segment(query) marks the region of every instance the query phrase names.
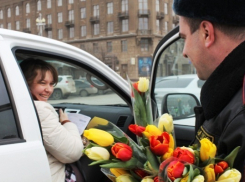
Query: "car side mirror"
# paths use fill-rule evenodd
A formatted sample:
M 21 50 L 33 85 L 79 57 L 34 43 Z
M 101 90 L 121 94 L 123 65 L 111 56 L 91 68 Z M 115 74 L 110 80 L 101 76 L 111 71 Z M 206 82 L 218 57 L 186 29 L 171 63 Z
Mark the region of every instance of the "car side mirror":
M 167 113 L 171 114 L 174 120 L 190 118 L 195 116 L 194 113 L 194 107 L 196 106 L 200 106 L 200 103 L 196 96 L 192 94 L 182 93 L 170 93 L 172 94 L 167 94 L 163 97 L 162 101 L 161 108 L 162 113 Z

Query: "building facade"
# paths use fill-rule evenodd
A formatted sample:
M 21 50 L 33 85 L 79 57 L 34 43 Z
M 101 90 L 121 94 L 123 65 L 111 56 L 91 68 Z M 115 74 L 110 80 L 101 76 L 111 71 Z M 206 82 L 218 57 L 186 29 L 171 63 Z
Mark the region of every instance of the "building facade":
M 165 34 L 178 24 L 178 18 L 172 12 L 172 0 L 1 0 L 0 5 L 0 28 L 5 28 L 39 35 L 62 41 L 82 49 L 94 55 L 126 79 L 126 74 L 133 80 L 141 76 L 149 76 L 151 68 L 154 49 Z

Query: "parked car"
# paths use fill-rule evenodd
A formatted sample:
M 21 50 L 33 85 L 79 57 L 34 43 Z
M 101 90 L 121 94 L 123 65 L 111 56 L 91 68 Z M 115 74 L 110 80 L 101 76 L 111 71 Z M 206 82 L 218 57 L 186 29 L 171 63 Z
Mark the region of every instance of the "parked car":
M 91 76 L 98 79 L 111 89 L 112 94 L 105 94 L 101 96 L 95 95 L 88 97 L 83 97 L 71 95 L 64 101 L 63 99 L 49 100 L 48 102 L 55 107 L 64 108 L 66 112 L 80 113 L 88 116 L 92 118 L 96 116 L 112 122 L 125 132 L 129 136 L 135 139 L 135 135 L 128 130 L 128 126 L 134 123 L 130 89 L 127 81 L 109 67 L 92 55 L 78 48 L 59 41 L 35 35 L 0 28 L 0 90 L 1 94 L 0 99 L 0 166 L 2 175 L 0 181 L 26 181 L 47 182 L 51 181 L 49 166 L 42 138 L 41 126 L 39 120 L 27 83 L 18 64 L 23 60 L 30 57 L 44 60 L 53 64 L 58 71 L 58 73 L 66 73 L 65 75 L 86 76 Z M 169 64 L 175 64 L 180 63 L 179 68 L 189 68 L 190 64 L 187 62 L 175 60 L 167 60 L 165 53 L 170 53 L 168 47 L 179 41 L 178 27 L 161 40 L 157 47 L 152 60 L 152 68 L 150 80 L 152 84 L 149 89 L 152 102 L 152 108 L 154 116 L 157 117 L 157 105 L 153 105 L 156 101 L 154 94 L 156 75 L 162 76 L 165 71 L 169 69 Z M 85 182 L 90 182 L 109 181 L 107 177 L 101 172 L 99 166 L 87 166 L 91 161 L 84 155 L 80 160 L 75 163 Z M 175 127 L 175 133 L 177 145 L 181 146 L 189 144 L 194 137 L 194 125 L 186 125 L 179 122 Z M 173 52 L 182 48 L 177 48 Z M 59 74 L 59 76 L 64 76 L 63 74 Z M 176 58 L 181 54 L 179 53 Z
M 97 88 L 96 88 L 92 85 L 86 80 L 78 79 L 73 80 L 75 81 L 76 90 L 76 94 L 80 95 L 82 97 L 86 97 L 92 94 L 97 94 L 98 90 Z
M 155 88 L 154 92 L 156 100 L 157 100 L 159 112 L 160 111 L 162 110 L 161 106 L 162 107 L 161 103 L 163 98 L 166 94 L 173 93 L 189 93 L 195 95 L 198 99 L 200 102 L 200 92 L 202 87 L 205 82 L 205 81 L 199 79 L 197 75 L 195 74 L 189 74 L 185 75 L 168 76 L 164 77 L 157 77 L 157 82 L 156 80 Z M 188 108 L 190 107 L 185 107 Z M 194 108 L 189 108 L 192 109 Z
M 68 97 L 71 93 L 75 93 L 76 91 L 75 83 L 71 75 L 59 75 L 58 78 L 58 82 L 56 86 L 54 87 L 54 91 L 52 95 L 51 94 L 51 98 L 56 99 L 54 100 L 64 99 L 68 98 Z

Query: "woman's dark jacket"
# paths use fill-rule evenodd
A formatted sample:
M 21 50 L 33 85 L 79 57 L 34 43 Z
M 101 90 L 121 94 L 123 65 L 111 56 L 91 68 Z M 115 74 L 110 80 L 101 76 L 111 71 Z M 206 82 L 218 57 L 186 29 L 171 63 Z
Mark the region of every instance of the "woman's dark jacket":
M 201 93 L 201 103 L 202 107 L 195 107 L 196 121 L 196 141 L 206 137 L 216 144 L 218 151 L 218 155 L 228 155 L 236 146 L 241 146 L 233 167 L 237 169 L 242 173 L 244 169 L 245 161 L 245 110 L 243 98 L 244 90 L 243 81 L 245 73 L 245 42 L 243 42 L 229 54 L 210 76 L 203 86 Z

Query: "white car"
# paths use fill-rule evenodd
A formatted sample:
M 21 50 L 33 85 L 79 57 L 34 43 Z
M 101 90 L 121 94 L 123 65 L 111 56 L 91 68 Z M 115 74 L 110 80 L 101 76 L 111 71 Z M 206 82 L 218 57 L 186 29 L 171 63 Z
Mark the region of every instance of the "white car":
M 64 98 L 63 99 L 69 98 L 68 97 L 71 93 L 75 93 L 76 91 L 75 83 L 71 75 L 59 75 L 58 78 L 58 82 L 56 86 L 54 87 L 54 91 L 52 95 L 51 94 L 51 98 L 55 99 L 56 100 Z
M 167 76 L 165 77 L 157 77 L 155 85 L 155 88 L 154 92 L 157 104 L 158 110 L 158 111 L 162 111 L 162 101 L 165 95 L 172 93 L 176 94 L 178 93 L 182 93 L 193 94 L 199 101 L 200 103 L 200 92 L 202 87 L 205 82 L 205 81 L 199 79 L 197 75 L 195 74 L 188 74 L 186 75 Z M 179 114 L 185 115 L 186 114 L 194 114 L 193 110 L 194 106 L 196 106 L 186 95 L 184 99 L 182 95 L 181 112 L 182 113 L 177 113 L 181 111 L 175 109 L 178 107 L 173 102 L 172 106 L 169 106 L 169 112 L 175 117 L 179 116 Z M 194 118 L 191 118 L 189 122 L 184 122 L 190 125 L 194 125 Z M 173 122 L 177 123 L 181 123 L 181 121 L 176 120 Z
M 125 132 L 129 136 L 136 140 L 135 135 L 128 130 L 128 126 L 134 123 L 130 88 L 127 81 L 100 60 L 88 53 L 78 48 L 59 41 L 35 35 L 0 28 L 0 99 L 0 161 L 1 177 L 1 181 L 49 182 L 51 179 L 50 170 L 45 149 L 43 143 L 41 125 L 26 81 L 20 68 L 19 63 L 26 58 L 35 58 L 50 62 L 54 65 L 60 76 L 67 75 L 72 75 L 74 80 L 84 76 L 89 80 L 94 77 L 101 81 L 107 87 L 111 89 L 110 93 L 102 95 L 95 94 L 88 97 L 82 97 L 71 94 L 65 101 L 61 99 L 47 101 L 55 107 L 64 108 L 65 112 L 78 113 L 84 114 L 92 118 L 96 116 L 112 122 Z M 178 27 L 161 40 L 157 47 L 152 60 L 151 83 L 155 83 L 156 75 L 160 75 L 164 73 L 168 70 L 170 64 L 178 64 L 178 59 L 174 60 L 166 60 L 176 55 L 165 56 L 165 53 L 169 54 L 182 48 L 176 49 L 173 45 L 173 51 L 167 51 L 170 46 L 179 40 Z M 87 166 L 91 161 L 84 156 L 75 163 L 83 177 L 85 182 L 106 182 L 110 180 L 103 174 L 98 166 Z M 188 145 L 194 137 L 194 125 L 185 126 L 187 125 L 180 123 L 175 126 L 176 141 L 178 146 Z M 178 68 L 185 68 L 184 70 L 190 70 L 188 61 L 185 63 L 182 61 Z M 154 93 L 154 87 L 150 86 L 149 90 L 152 102 L 156 101 Z M 157 107 L 153 106 L 153 111 L 155 115 Z M 183 94 L 185 89 L 181 89 Z M 97 85 L 98 88 L 102 85 Z

